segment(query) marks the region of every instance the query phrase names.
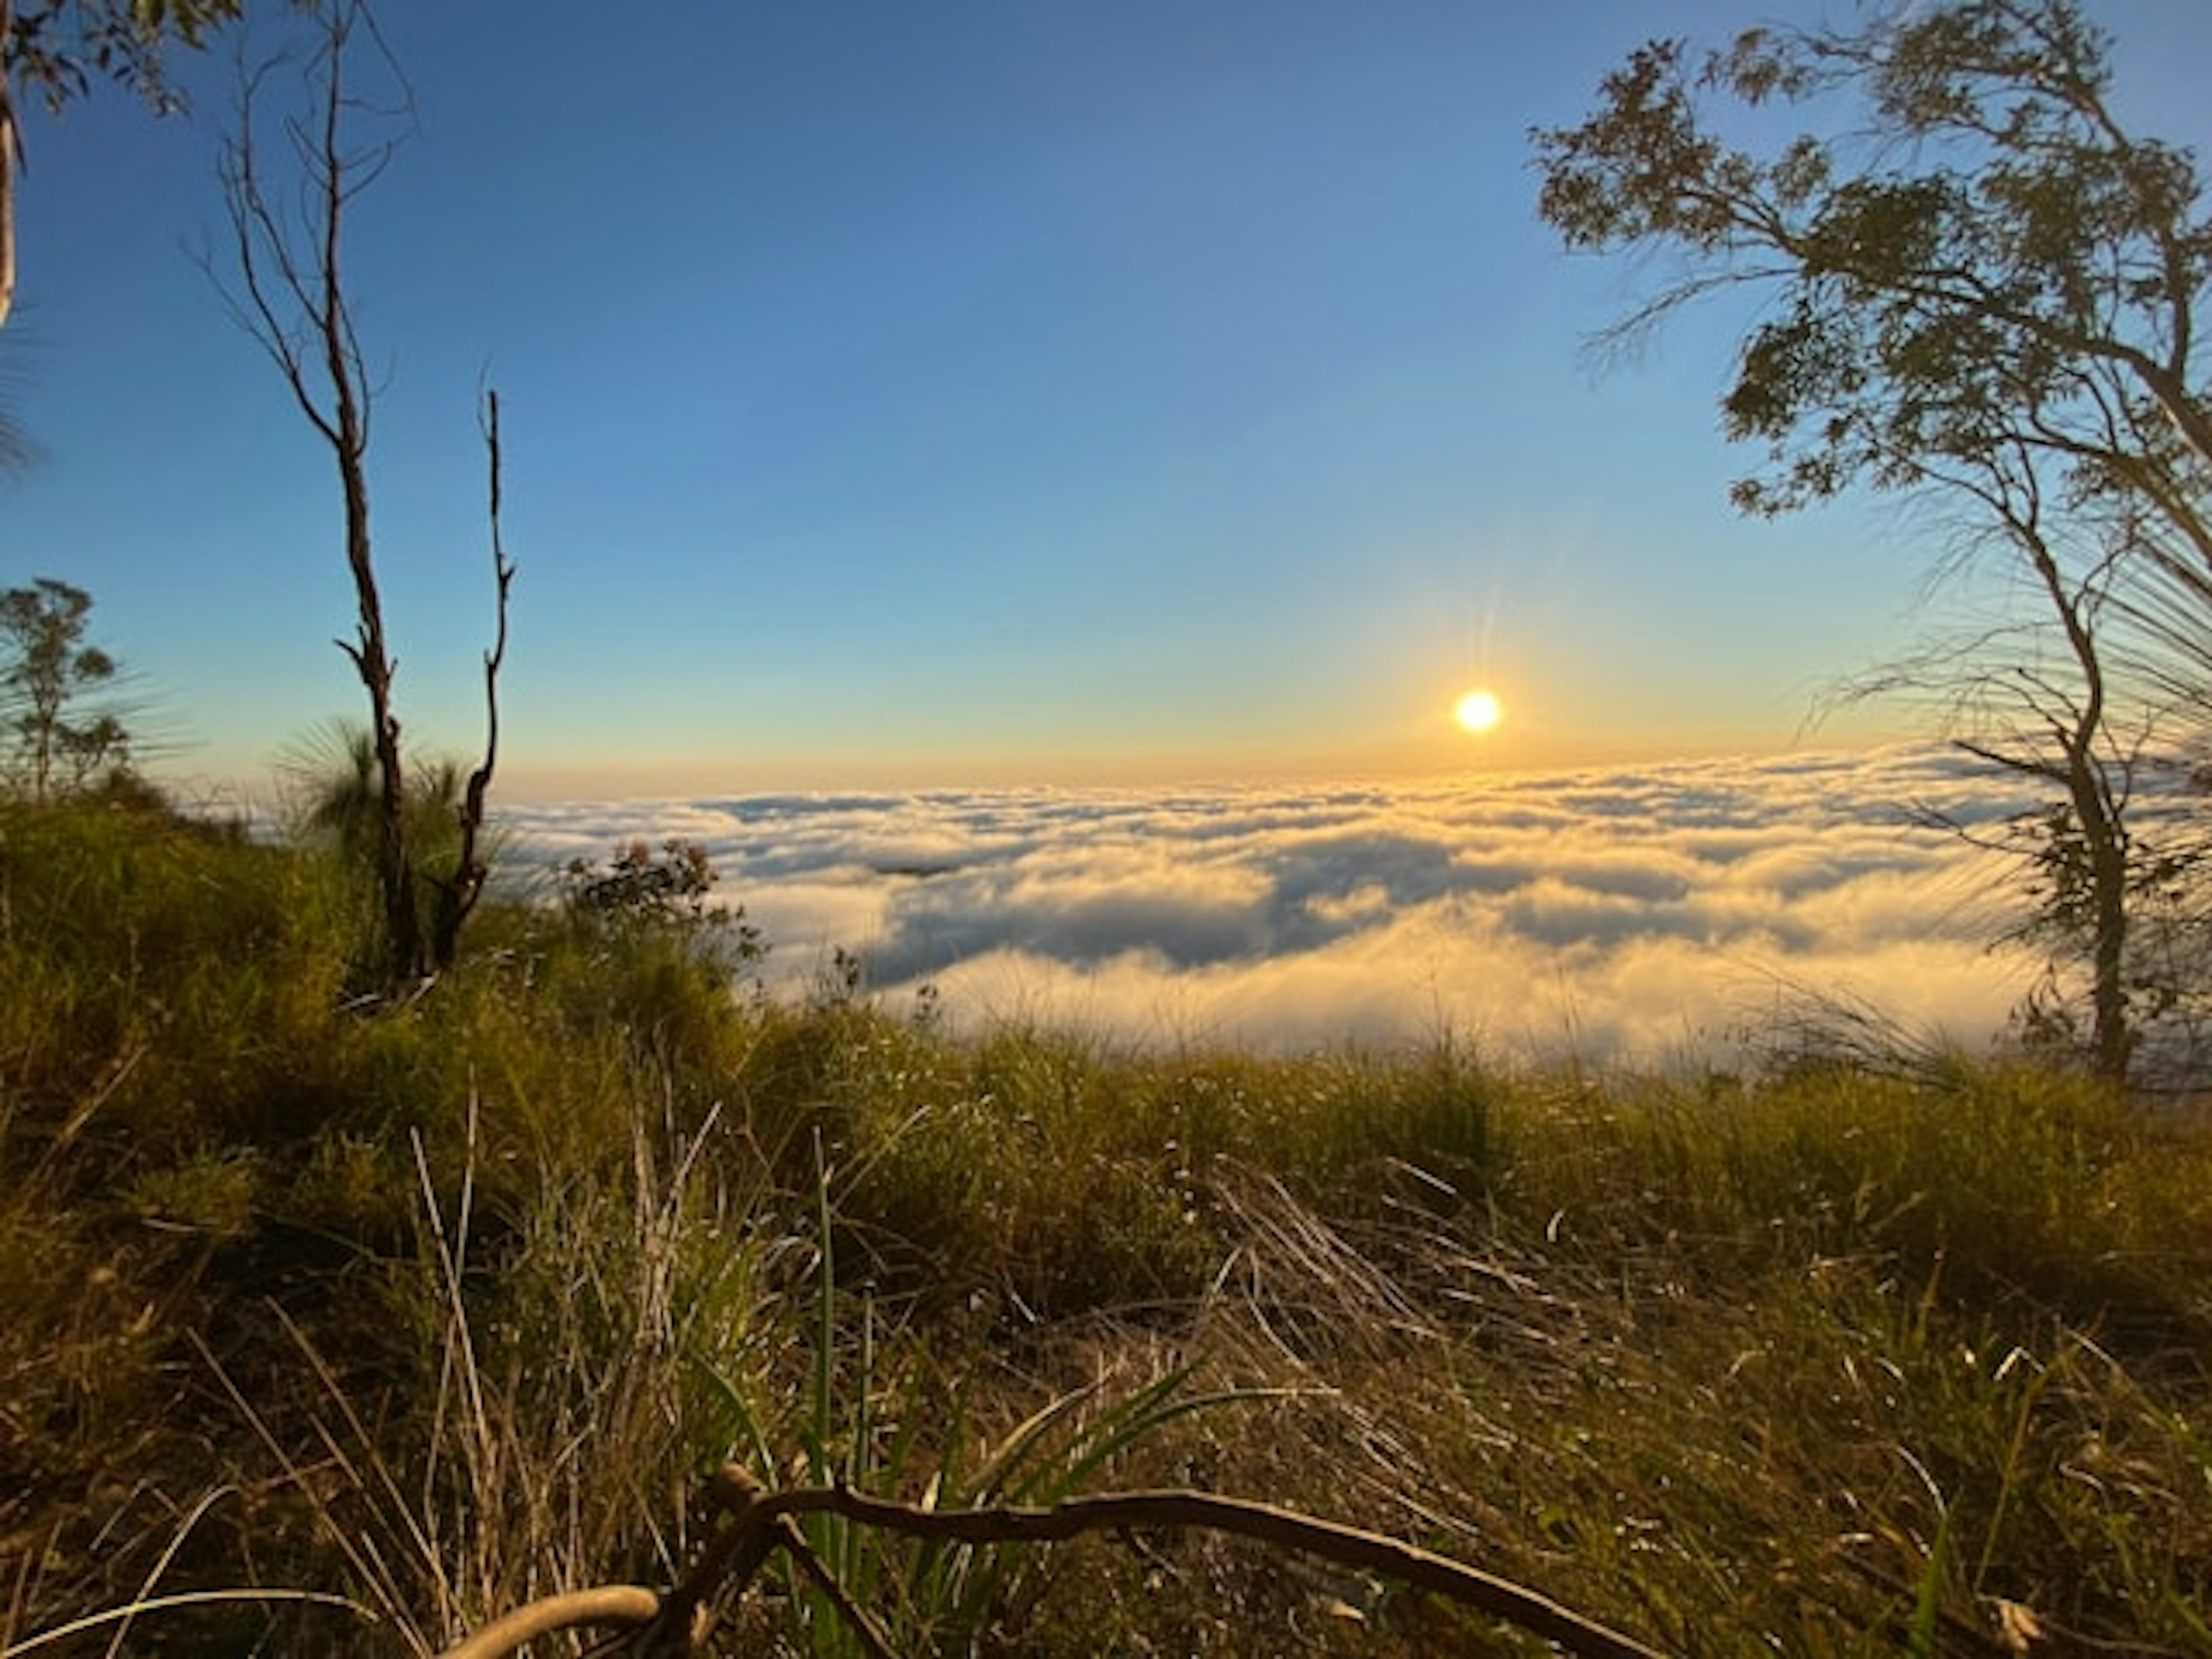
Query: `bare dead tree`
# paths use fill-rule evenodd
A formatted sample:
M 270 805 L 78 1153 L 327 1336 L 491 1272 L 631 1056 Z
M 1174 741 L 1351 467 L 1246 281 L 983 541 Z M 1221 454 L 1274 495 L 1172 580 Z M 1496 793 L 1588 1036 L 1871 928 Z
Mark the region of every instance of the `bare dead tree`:
M 452 960 L 460 928 L 483 884 L 479 834 L 496 750 L 496 678 L 505 651 L 507 592 L 513 573 L 498 541 L 498 453 L 495 403 L 487 429 L 493 477 L 493 555 L 498 605 L 497 642 L 484 661 L 491 737 L 460 808 L 464 842 L 456 870 L 443 878 L 420 872 L 409 827 L 407 769 L 392 689 L 398 669 L 387 635 L 372 544 L 367 463 L 374 394 L 341 262 L 346 216 L 350 205 L 381 177 L 406 135 L 411 108 L 404 81 L 362 0 L 337 0 L 317 13 L 318 42 L 303 73 L 312 94 L 307 113 L 284 116 L 275 173 L 260 145 L 257 115 L 265 83 L 282 59 L 242 74 L 234 129 L 218 161 L 237 282 L 215 277 L 235 318 L 274 363 L 302 415 L 331 451 L 342 486 L 345 556 L 357 603 L 355 637 L 337 641 L 367 692 L 379 784 L 380 821 L 374 861 L 385 925 L 386 974 L 393 987 L 420 981 Z M 353 90 L 347 71 L 362 52 L 377 64 L 392 94 L 380 103 Z M 435 913 L 426 928 L 419 893 L 426 879 L 436 894 Z M 354 127 L 368 126 L 378 136 L 356 139 Z

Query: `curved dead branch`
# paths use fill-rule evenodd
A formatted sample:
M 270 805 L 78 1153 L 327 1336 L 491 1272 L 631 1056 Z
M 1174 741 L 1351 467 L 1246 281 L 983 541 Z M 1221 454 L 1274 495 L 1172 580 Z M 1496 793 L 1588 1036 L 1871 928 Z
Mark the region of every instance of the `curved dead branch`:
M 570 1592 L 542 1599 L 508 1613 L 445 1651 L 441 1659 L 504 1659 L 528 1642 L 557 1631 L 581 1626 L 647 1625 L 662 1613 L 662 1598 L 653 1590 L 639 1586 L 611 1585 Z
M 911 1537 L 977 1544 L 1064 1541 L 1088 1533 L 1133 1528 L 1208 1528 L 1361 1569 L 1473 1607 L 1553 1643 L 1579 1659 L 1663 1659 L 1659 1651 L 1517 1584 L 1395 1539 L 1257 1502 L 1181 1489 L 1146 1490 L 1073 1498 L 1046 1507 L 1000 1506 L 939 1511 L 865 1494 L 841 1486 L 769 1491 L 743 1468 L 728 1464 L 713 1478 L 711 1495 L 729 1517 L 684 1582 L 663 1597 L 630 1586 L 573 1592 L 533 1602 L 449 1650 L 441 1659 L 504 1659 L 533 1637 L 586 1623 L 640 1626 L 629 1652 L 665 1659 L 690 1655 L 702 1635 L 702 1608 L 717 1594 L 741 1595 L 775 1547 L 786 1548 L 828 1589 L 870 1654 L 888 1652 L 883 1638 L 809 1549 L 795 1517 L 819 1513 Z

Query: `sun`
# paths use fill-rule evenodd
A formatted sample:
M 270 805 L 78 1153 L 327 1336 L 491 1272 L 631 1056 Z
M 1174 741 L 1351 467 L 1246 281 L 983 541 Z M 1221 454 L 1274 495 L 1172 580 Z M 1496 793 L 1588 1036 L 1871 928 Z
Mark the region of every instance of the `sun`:
M 1497 696 L 1486 688 L 1468 690 L 1455 704 L 1454 713 L 1456 722 L 1468 732 L 1479 734 L 1488 732 L 1498 724 L 1503 715 L 1503 708 Z

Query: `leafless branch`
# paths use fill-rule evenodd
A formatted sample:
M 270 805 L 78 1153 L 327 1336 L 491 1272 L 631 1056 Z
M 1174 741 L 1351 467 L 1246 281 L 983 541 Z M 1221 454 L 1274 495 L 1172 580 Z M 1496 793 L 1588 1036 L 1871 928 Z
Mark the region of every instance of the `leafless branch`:
M 500 727 L 497 681 L 507 650 L 509 593 L 516 568 L 505 554 L 501 526 L 501 469 L 498 392 L 487 387 L 479 422 L 488 453 L 489 536 L 495 592 L 495 641 L 483 659 L 487 736 L 483 759 L 468 778 L 459 815 L 462 840 L 453 872 L 439 884 L 439 909 L 433 939 L 434 962 L 441 968 L 450 965 L 456 952 L 460 929 L 480 897 L 489 873 L 479 844 L 488 811 L 487 798 L 496 765 Z
M 519 1610 L 447 1650 L 441 1659 L 504 1659 L 535 1635 L 587 1624 L 635 1626 L 630 1651 L 642 1659 L 672 1659 L 695 1651 L 702 1609 L 715 1594 L 741 1594 L 775 1547 L 793 1548 L 804 1569 L 828 1589 L 872 1656 L 889 1652 L 883 1638 L 807 1547 L 794 1517 L 819 1513 L 911 1537 L 976 1544 L 1065 1541 L 1087 1534 L 1133 1528 L 1199 1528 L 1246 1537 L 1273 1548 L 1311 1555 L 1369 1571 L 1476 1608 L 1584 1659 L 1661 1659 L 1660 1651 L 1561 1606 L 1534 1590 L 1389 1537 L 1263 1504 L 1188 1490 L 1146 1490 L 1077 1497 L 1045 1507 L 1000 1506 L 940 1510 L 871 1496 L 841 1486 L 769 1491 L 735 1464 L 714 1476 L 710 1491 L 728 1519 L 684 1583 L 662 1598 L 630 1587 L 609 1587 L 551 1596 Z

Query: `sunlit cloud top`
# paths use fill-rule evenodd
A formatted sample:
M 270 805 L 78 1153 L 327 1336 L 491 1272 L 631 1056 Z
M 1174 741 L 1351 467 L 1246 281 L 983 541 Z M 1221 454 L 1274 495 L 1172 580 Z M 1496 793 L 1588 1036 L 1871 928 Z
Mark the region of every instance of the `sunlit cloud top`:
M 801 987 L 842 947 L 860 957 L 871 987 L 894 1002 L 930 984 L 949 1018 L 969 1027 L 1011 1019 L 1080 1027 L 1113 1041 L 1153 1045 L 1216 1041 L 1265 1049 L 1414 1042 L 1448 1033 L 1517 1056 L 1645 1060 L 1726 1055 L 1812 991 L 1890 1016 L 1913 1032 L 1976 1047 L 1997 1035 L 2033 975 L 2027 959 L 1987 948 L 2005 921 L 1996 869 L 1956 836 L 1914 827 L 1911 807 L 1934 807 L 1962 826 L 1993 825 L 2031 804 L 2016 788 L 1932 747 L 1414 783 L 1144 793 L 1045 790 L 769 795 L 520 809 L 509 817 L 532 864 L 600 857 L 632 835 L 700 841 L 712 851 L 726 901 L 742 905 L 771 941 L 771 984 Z

